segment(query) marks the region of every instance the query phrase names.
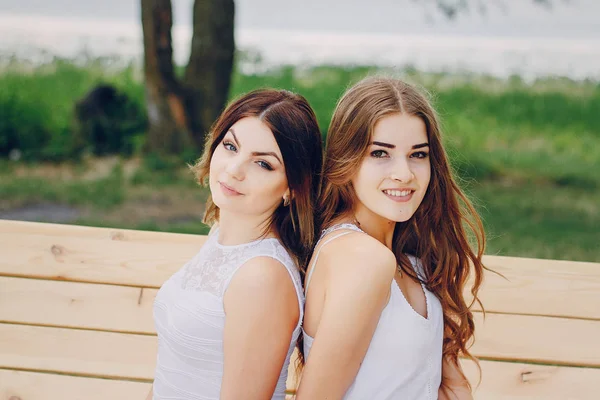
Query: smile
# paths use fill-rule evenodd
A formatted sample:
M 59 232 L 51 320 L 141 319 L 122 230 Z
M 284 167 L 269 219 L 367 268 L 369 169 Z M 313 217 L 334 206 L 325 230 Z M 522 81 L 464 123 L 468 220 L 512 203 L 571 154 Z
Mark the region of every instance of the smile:
M 383 190 L 383 193 L 389 198 L 394 201 L 399 202 L 404 202 L 409 201 L 412 197 L 414 190 L 407 189 L 401 190 L 395 190 L 389 189 L 387 190 Z

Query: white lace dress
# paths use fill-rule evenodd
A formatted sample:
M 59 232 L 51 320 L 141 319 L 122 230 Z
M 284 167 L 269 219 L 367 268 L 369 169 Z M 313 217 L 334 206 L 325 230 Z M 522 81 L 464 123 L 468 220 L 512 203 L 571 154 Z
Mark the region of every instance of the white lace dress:
M 254 257 L 267 256 L 276 259 L 287 269 L 296 289 L 300 310 L 299 322 L 291 337 L 287 357 L 283 367 L 272 399 L 284 399 L 289 360 L 301 330 L 304 300 L 300 276 L 296 265 L 285 249 L 277 239 L 270 238 L 235 246 L 225 246 L 218 243 L 218 232 L 214 231 L 209 237 L 199 253 L 163 284 L 156 297 L 154 304 L 154 317 L 158 338 L 158 348 L 153 390 L 153 400 L 219 400 L 223 371 L 224 356 L 223 347 L 223 334 L 225 322 L 223 299 L 226 289 L 237 270 L 245 263 Z

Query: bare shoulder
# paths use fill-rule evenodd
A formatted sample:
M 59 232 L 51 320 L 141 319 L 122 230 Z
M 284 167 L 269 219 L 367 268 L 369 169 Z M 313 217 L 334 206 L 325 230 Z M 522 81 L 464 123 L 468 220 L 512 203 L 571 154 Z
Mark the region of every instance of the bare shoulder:
M 362 232 L 353 232 L 337 238 L 326 245 L 322 250 L 322 260 L 319 264 L 323 264 L 328 271 L 330 276 L 333 280 L 337 280 L 341 275 L 346 276 L 355 274 L 362 279 L 371 279 L 388 281 L 393 278 L 396 268 L 396 259 L 392 251 L 376 239 Z M 336 233 L 332 233 L 324 238 L 324 242 L 329 238 L 327 237 Z
M 293 283 L 287 269 L 281 262 L 274 258 L 267 256 L 260 256 L 252 258 L 241 265 L 231 281 L 231 287 L 239 283 L 249 290 L 271 291 L 279 291 L 287 287 L 293 289 Z
M 265 318 L 282 322 L 288 322 L 292 325 L 296 323 L 299 314 L 298 303 L 298 297 L 294 283 L 289 273 L 281 262 L 271 257 L 265 256 L 259 256 L 251 259 L 240 266 L 226 289 L 224 297 L 224 305 L 227 315 L 254 315 L 258 318 Z

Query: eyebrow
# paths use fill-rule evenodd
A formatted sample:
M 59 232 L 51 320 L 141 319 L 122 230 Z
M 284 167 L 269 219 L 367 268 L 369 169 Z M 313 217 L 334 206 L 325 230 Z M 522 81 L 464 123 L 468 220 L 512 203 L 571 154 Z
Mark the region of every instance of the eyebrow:
M 281 164 L 283 164 L 279 157 L 276 153 L 272 152 L 253 152 L 252 155 L 255 156 L 272 156 L 276 158 Z
M 396 147 L 395 145 L 383 142 L 374 141 L 370 143 L 373 145 L 376 145 L 387 148 L 394 149 Z
M 279 162 L 279 163 L 283 165 L 283 163 L 278 155 L 274 152 L 252 152 L 252 156 L 271 156 L 276 158 Z M 229 131 L 233 136 L 235 141 L 239 148 L 241 148 L 242 147 L 233 129 L 230 128 Z
M 373 145 L 377 145 L 383 147 L 392 149 L 396 148 L 396 146 L 392 144 L 384 142 L 374 141 L 370 143 Z M 412 146 L 412 149 L 417 149 L 425 147 L 427 147 L 430 145 L 427 143 L 422 143 L 420 144 L 419 144 Z
M 429 143 L 425 143 L 427 142 L 423 143 L 412 146 L 412 149 L 417 149 L 425 147 L 429 147 Z

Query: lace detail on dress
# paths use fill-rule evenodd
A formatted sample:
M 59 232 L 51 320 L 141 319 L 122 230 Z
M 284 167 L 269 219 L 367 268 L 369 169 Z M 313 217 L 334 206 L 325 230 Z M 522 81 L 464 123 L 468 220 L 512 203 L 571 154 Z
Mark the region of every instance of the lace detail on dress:
M 343 229 L 347 229 L 359 232 L 364 232 L 363 230 L 359 228 L 356 224 L 352 223 L 339 223 L 341 224 L 336 224 L 322 231 L 320 238 L 322 239 L 323 237 L 332 232 L 338 230 Z
M 280 245 L 276 238 L 267 238 L 236 246 L 225 246 L 218 243 L 218 233 L 214 232 L 209 238 L 198 254 L 182 267 L 182 279 L 181 284 L 183 289 L 207 292 L 222 298 L 228 284 L 239 267 L 252 258 L 262 256 L 268 256 L 278 260 L 289 268 L 295 264 L 284 247 Z M 291 268 L 292 272 L 298 268 Z

